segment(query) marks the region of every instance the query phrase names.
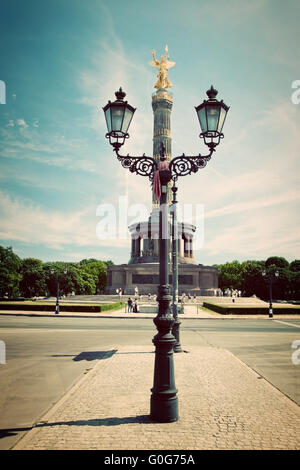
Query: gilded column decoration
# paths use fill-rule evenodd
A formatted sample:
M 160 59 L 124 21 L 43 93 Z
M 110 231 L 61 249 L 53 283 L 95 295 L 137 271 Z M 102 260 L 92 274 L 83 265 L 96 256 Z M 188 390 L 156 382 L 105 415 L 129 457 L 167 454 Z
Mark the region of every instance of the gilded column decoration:
M 157 77 L 158 79 L 154 87 L 158 89 L 164 89 L 171 88 L 172 84 L 170 82 L 168 78 L 168 69 L 169 69 L 175 65 L 175 62 L 169 61 L 168 47 L 166 44 L 165 50 L 165 54 L 161 56 L 161 61 L 157 60 L 155 55 L 155 51 L 154 50 L 152 51 L 153 61 L 149 62 L 150 65 L 157 68 L 158 69 L 158 73 Z

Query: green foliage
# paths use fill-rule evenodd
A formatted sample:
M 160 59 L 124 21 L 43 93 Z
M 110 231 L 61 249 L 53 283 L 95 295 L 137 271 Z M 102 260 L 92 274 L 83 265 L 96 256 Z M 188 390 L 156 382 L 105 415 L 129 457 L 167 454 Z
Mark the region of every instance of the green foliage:
M 224 289 L 228 288 L 231 289 L 241 289 L 243 280 L 242 273 L 241 264 L 236 260 L 232 262 L 228 262 L 223 265 L 218 265 L 219 279 L 219 288 Z
M 243 315 L 247 314 L 248 315 L 268 315 L 269 311 L 269 307 L 244 306 L 238 305 L 234 306 L 232 305 L 226 306 L 228 305 L 221 305 L 215 304 L 208 302 L 204 302 L 203 307 L 221 314 L 225 315 L 232 314 Z M 294 306 L 293 307 L 289 306 L 280 307 L 275 305 L 273 308 L 274 315 L 279 314 L 300 314 L 300 307 Z
M 5 248 L 0 246 L 0 297 L 16 297 L 20 295 L 24 297 L 28 297 L 43 296 L 47 295 L 51 296 L 71 294 L 73 292 L 78 295 L 91 295 L 104 292 L 107 280 L 107 267 L 113 265 L 112 261 L 102 261 L 94 259 L 86 259 L 76 263 L 69 263 L 60 261 L 43 263 L 40 259 L 28 258 L 22 260 L 13 252 L 12 248 Z
M 295 261 L 291 262 L 289 268 L 291 272 L 299 272 L 300 274 L 300 260 L 293 260 Z
M 89 304 L 87 305 L 74 304 L 70 304 L 60 303 L 60 312 L 77 312 L 94 313 L 112 310 L 116 310 L 120 309 L 125 306 L 124 302 L 113 302 L 115 303 L 108 304 L 98 305 L 100 304 L 94 305 Z M 55 301 L 51 305 L 50 303 L 30 301 L 31 302 L 21 302 L 18 303 L 14 302 L 0 302 L 1 309 L 6 310 L 13 310 L 28 311 L 51 312 L 55 313 Z
M 250 260 L 239 263 L 237 260 L 220 265 L 216 265 L 219 273 L 219 286 L 223 291 L 227 288 L 232 289 L 241 290 L 244 296 L 250 296 L 255 295 L 260 298 L 269 299 L 269 286 L 262 275 L 264 269 L 268 273 L 278 271 L 279 277 L 275 279 L 272 285 L 272 298 L 282 300 L 300 300 L 300 260 L 295 260 L 289 264 L 285 258 L 272 256 L 265 261 L 256 261 Z
M 113 265 L 112 261 L 101 261 L 93 258 L 81 260 L 77 263 L 69 263 L 60 261 L 44 263 L 40 260 L 33 258 L 20 259 L 13 251 L 11 247 L 5 248 L 0 245 L 0 297 L 15 297 L 19 296 L 28 297 L 49 295 L 56 296 L 59 288 L 59 295 L 65 295 L 73 293 L 80 295 L 91 295 L 104 292 L 107 280 L 107 267 Z M 285 258 L 273 256 L 264 261 L 255 261 L 251 260 L 240 262 L 236 260 L 219 265 L 214 265 L 218 268 L 219 276 L 219 286 L 223 291 L 228 288 L 242 291 L 243 295 L 248 296 L 254 295 L 265 299 L 269 298 L 269 288 L 262 275 L 263 270 L 271 271 L 277 270 L 280 276 L 274 283 L 272 289 L 273 299 L 300 300 L 300 260 L 294 260 L 289 264 Z
M 3 297 L 3 296 L 14 297 L 19 295 L 19 284 L 22 278 L 22 277 L 19 271 L 21 266 L 21 260 L 13 251 L 11 247 L 5 248 L 0 245 L 0 296 Z
M 43 268 L 43 263 L 39 259 L 31 258 L 22 259 L 20 273 L 22 277 L 20 284 L 20 290 L 23 296 L 26 297 L 41 296 L 46 295 L 47 291 L 45 272 Z
M 84 272 L 91 276 L 95 285 L 95 293 L 104 291 L 106 286 L 107 278 L 107 263 L 93 259 L 83 260 L 80 263 L 83 272 Z
M 274 257 L 270 257 L 266 260 L 265 264 L 267 268 L 271 266 L 272 265 L 282 269 L 287 269 L 289 268 L 289 264 L 287 260 L 285 259 L 286 258 L 273 256 Z

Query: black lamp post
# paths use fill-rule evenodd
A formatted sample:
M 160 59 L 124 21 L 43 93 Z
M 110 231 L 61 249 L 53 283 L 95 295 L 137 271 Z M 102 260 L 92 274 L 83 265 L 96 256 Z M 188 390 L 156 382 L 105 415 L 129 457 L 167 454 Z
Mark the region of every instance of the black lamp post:
M 60 290 L 59 284 L 60 280 L 60 278 L 58 272 L 56 272 L 56 287 L 57 285 L 56 293 L 57 291 L 56 299 L 55 314 L 59 314 L 60 310 L 59 304 Z M 52 275 L 55 274 L 55 271 L 52 267 L 51 272 Z M 67 274 L 67 269 L 64 269 L 63 273 L 66 274 Z
M 269 286 L 269 318 L 273 318 L 272 296 L 272 288 L 273 284 L 279 277 L 279 271 L 274 267 L 275 268 L 270 267 L 268 270 L 264 270 L 262 271 L 262 275 L 265 281 Z
M 160 162 L 149 156 L 123 156 L 119 154 L 120 148 L 129 136 L 128 131 L 135 109 L 124 100 L 126 95 L 121 88 L 115 93 L 117 100 L 113 103 L 109 101 L 103 109 L 105 115 L 108 131 L 106 135 L 123 167 L 127 168 L 133 173 L 149 177 L 151 183 L 158 175 L 161 186 L 159 230 L 159 266 L 158 313 L 154 320 L 158 332 L 153 339 L 155 350 L 154 378 L 150 406 L 150 416 L 154 421 L 163 422 L 170 422 L 178 420 L 178 401 L 174 370 L 173 349 L 176 340 L 171 332 L 175 320 L 170 311 L 170 303 L 173 297 L 170 295 L 168 258 L 169 254 L 169 236 L 165 233 L 168 226 L 167 185 L 171 180 L 176 181 L 178 177 L 194 173 L 205 167 L 223 136 L 222 130 L 228 108 L 223 102 L 216 100 L 217 91 L 212 87 L 207 93 L 209 99 L 196 108 L 202 132 L 200 135 L 209 149 L 209 154 L 205 156 L 188 156 L 182 155 L 173 159 L 169 162 L 166 161 L 164 145 L 161 141 Z

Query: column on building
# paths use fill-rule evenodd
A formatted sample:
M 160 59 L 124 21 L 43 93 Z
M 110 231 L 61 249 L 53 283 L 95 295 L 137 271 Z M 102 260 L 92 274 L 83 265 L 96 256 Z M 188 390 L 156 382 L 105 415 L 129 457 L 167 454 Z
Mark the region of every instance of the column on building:
M 173 102 L 173 97 L 167 89 L 158 89 L 152 96 L 152 105 L 154 116 L 153 143 L 153 156 L 156 160 L 160 160 L 161 142 L 162 142 L 165 148 L 165 155 L 167 160 L 170 161 L 171 157 L 171 128 L 170 119 Z M 152 194 L 152 203 L 153 207 L 158 207 L 159 203 Z M 171 196 L 170 183 L 169 186 L 167 198 L 168 203 L 171 203 Z

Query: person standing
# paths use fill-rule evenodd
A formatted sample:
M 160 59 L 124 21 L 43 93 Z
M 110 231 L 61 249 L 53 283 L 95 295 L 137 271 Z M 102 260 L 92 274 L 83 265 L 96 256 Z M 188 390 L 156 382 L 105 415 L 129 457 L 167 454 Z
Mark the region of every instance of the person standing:
M 132 308 L 133 304 L 132 300 L 129 296 L 127 303 L 128 307 L 128 313 L 131 313 L 132 312 Z

